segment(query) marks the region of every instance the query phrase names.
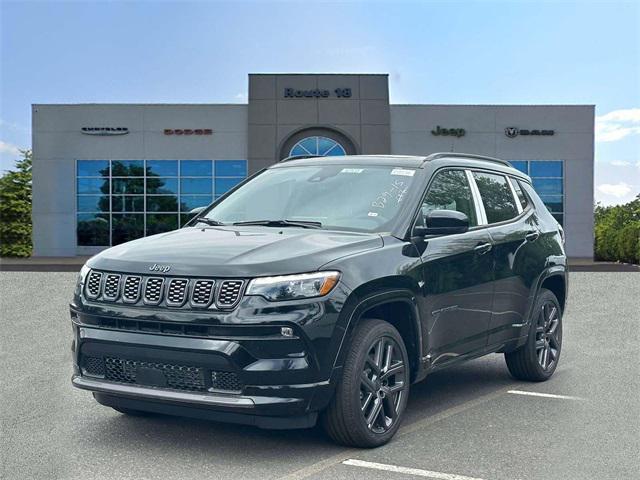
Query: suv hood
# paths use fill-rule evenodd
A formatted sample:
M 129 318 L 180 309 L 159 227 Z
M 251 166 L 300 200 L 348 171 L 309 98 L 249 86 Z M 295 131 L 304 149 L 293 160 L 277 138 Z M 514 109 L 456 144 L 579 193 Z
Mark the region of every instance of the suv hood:
M 93 268 L 123 272 L 146 274 L 157 273 L 150 270 L 153 265 L 170 266 L 167 275 L 247 277 L 299 273 L 314 271 L 331 260 L 384 246 L 381 237 L 377 234 L 329 231 L 292 228 L 248 227 L 189 227 L 163 234 L 143 238 L 108 249 L 89 260 L 88 265 Z

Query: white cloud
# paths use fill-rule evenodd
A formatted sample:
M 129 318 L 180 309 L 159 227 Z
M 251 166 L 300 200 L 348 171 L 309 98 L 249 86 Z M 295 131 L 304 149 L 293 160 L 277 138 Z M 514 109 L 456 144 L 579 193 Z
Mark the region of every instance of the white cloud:
M 0 154 L 15 155 L 20 155 L 20 151 L 19 147 L 16 146 L 9 143 L 4 142 L 0 140 Z
M 616 110 L 600 116 L 596 116 L 595 121 L 595 136 L 596 142 L 614 142 L 631 135 L 636 135 L 640 134 L 640 108 L 624 109 Z
M 625 167 L 633 165 L 628 161 L 621 161 L 615 160 L 610 162 L 612 166 Z
M 248 100 L 248 95 L 245 93 L 241 93 L 243 92 L 239 93 L 238 92 L 235 96 L 235 99 L 245 102 Z
M 620 182 L 616 184 L 602 184 L 597 186 L 597 190 L 603 194 L 615 197 L 620 198 L 627 196 L 632 190 L 632 186 L 624 182 Z

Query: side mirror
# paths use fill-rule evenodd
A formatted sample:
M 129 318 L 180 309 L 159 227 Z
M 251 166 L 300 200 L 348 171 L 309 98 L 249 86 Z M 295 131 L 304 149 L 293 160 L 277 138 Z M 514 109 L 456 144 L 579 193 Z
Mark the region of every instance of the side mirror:
M 452 210 L 433 210 L 425 216 L 426 227 L 416 226 L 414 229 L 414 235 L 418 236 L 433 235 L 446 235 L 464 233 L 469 229 L 469 220 L 465 213 Z
M 199 207 L 194 208 L 188 212 L 190 213 L 188 214 L 195 215 L 196 215 L 200 213 L 206 208 L 208 207 L 204 206 L 201 206 Z

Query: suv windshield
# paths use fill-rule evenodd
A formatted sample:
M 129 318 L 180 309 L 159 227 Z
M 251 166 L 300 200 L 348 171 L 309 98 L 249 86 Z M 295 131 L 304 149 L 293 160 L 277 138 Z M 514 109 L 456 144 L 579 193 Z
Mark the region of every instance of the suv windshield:
M 386 166 L 364 166 L 327 165 L 323 166 L 298 166 L 274 168 L 266 171 L 231 194 L 207 213 L 206 218 L 227 224 L 242 222 L 260 222 L 267 226 L 292 226 L 296 222 L 316 222 L 316 228 L 373 232 L 387 231 L 395 218 L 413 180 L 415 169 Z M 286 220 L 292 224 L 287 225 L 281 220 Z

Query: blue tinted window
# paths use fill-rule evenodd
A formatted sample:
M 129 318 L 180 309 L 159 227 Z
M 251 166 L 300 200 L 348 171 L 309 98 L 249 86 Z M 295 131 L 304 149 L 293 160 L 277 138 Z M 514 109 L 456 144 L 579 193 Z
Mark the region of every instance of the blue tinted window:
M 77 212 L 94 212 L 109 211 L 109 198 L 106 196 L 92 196 L 94 195 L 87 196 L 81 195 L 83 196 L 77 196 Z
M 108 179 L 98 178 L 77 178 L 77 194 L 109 194 L 109 183 Z
M 511 165 L 516 169 L 528 175 L 528 170 L 527 166 L 528 162 L 526 161 L 510 161 Z
M 198 207 L 207 206 L 212 202 L 212 196 L 210 195 L 199 196 L 189 195 L 182 195 L 180 202 L 181 211 L 187 213 L 191 210 Z
M 541 199 L 547 207 L 549 211 L 554 212 L 563 212 L 563 196 L 559 195 L 540 195 Z
M 178 201 L 177 196 L 165 195 L 150 195 L 146 197 L 146 208 L 147 212 L 178 212 Z
M 289 155 L 317 155 L 328 156 L 345 155 L 346 153 L 345 149 L 339 143 L 332 139 L 320 136 L 311 136 L 303 139 L 297 142 L 292 148 Z
M 180 162 L 180 176 L 212 176 L 212 161 L 208 160 L 184 160 Z
M 77 160 L 77 176 L 109 176 L 109 160 Z
M 147 177 L 146 182 L 146 194 L 178 194 L 178 178 L 169 178 L 151 177 Z
M 247 164 L 246 160 L 216 160 L 215 163 L 215 176 L 227 176 L 236 177 L 234 176 L 245 177 L 247 174 Z
M 215 178 L 215 192 L 218 196 L 225 193 L 243 180 L 242 178 Z
M 112 162 L 111 169 L 112 169 L 111 176 L 131 176 L 140 177 L 144 176 L 144 160 L 117 160 Z
M 110 225 L 109 214 L 100 214 L 82 213 L 77 215 L 77 242 L 79 246 L 110 246 Z
M 530 177 L 562 177 L 563 174 L 562 169 L 562 161 L 531 161 L 530 164 Z
M 212 194 L 212 182 L 210 178 L 181 178 L 181 194 Z
M 538 178 L 533 178 L 533 186 L 536 191 L 539 195 L 561 195 L 563 191 L 562 179 L 550 179 L 546 178 L 542 179 Z
M 178 160 L 148 160 L 146 164 L 147 166 L 147 176 L 158 176 L 165 177 L 178 176 Z

